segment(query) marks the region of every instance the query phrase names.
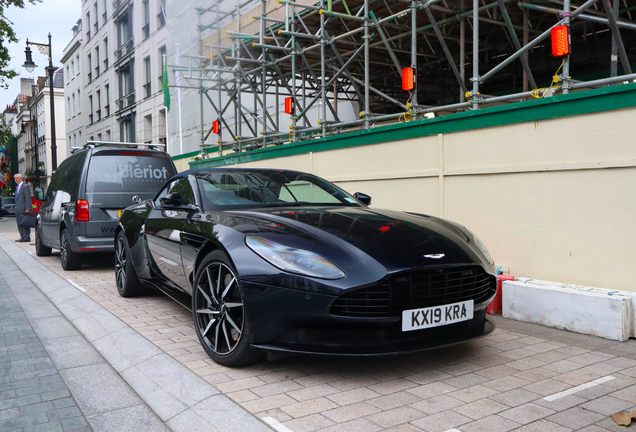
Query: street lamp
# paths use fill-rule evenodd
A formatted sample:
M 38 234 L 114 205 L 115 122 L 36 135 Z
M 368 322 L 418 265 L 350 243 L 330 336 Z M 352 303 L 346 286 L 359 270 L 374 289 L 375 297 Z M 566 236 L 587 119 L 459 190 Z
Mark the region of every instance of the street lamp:
M 30 73 L 37 67 L 32 59 L 32 54 L 29 45 L 33 45 L 37 46 L 40 53 L 48 56 L 49 61 L 49 65 L 45 68 L 48 73 L 49 79 L 50 106 L 51 112 L 51 155 L 52 171 L 56 171 L 57 167 L 57 150 L 56 139 L 55 116 L 54 93 L 54 73 L 57 69 L 52 62 L 52 54 L 51 35 L 49 32 L 48 39 L 48 44 L 37 43 L 26 41 L 27 46 L 25 50 L 26 60 L 23 67 Z M 37 152 L 37 143 L 36 145 L 36 154 Z

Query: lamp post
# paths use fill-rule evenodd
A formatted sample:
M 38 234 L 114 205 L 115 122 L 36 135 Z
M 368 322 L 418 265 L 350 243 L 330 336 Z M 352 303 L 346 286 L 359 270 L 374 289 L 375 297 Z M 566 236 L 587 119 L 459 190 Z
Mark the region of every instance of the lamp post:
M 49 32 L 48 39 L 48 44 L 37 43 L 26 41 L 26 47 L 25 52 L 26 56 L 26 60 L 23 66 L 28 72 L 32 72 L 37 67 L 32 59 L 32 54 L 29 45 L 33 45 L 37 46 L 40 53 L 48 56 L 49 61 L 49 65 L 45 68 L 48 73 L 49 79 L 50 106 L 51 112 L 51 156 L 52 172 L 56 171 L 57 167 L 57 151 L 56 138 L 55 117 L 54 94 L 54 73 L 57 69 L 52 62 L 52 54 L 51 35 Z

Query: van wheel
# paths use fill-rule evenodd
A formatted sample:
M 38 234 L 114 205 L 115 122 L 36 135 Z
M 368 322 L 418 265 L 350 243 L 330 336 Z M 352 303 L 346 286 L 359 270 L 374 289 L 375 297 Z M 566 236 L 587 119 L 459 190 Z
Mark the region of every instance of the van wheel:
M 142 285 L 137 276 L 131 259 L 129 246 L 124 232 L 120 231 L 115 242 L 115 269 L 116 283 L 119 294 L 123 297 L 133 297 L 142 295 L 148 292 Z
M 41 224 L 37 224 L 35 231 L 35 250 L 37 256 L 50 256 L 52 251 L 51 247 L 47 247 L 42 244 Z
M 67 271 L 80 269 L 82 265 L 83 256 L 72 251 L 70 244 L 68 233 L 67 229 L 63 229 L 60 239 L 61 254 L 60 255 L 61 260 L 62 268 Z

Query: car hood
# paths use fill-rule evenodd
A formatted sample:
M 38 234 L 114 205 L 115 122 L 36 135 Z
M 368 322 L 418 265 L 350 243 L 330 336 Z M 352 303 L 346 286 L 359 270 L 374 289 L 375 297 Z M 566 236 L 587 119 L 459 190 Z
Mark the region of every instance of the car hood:
M 245 216 L 251 223 L 244 220 L 240 229 L 244 234 L 265 237 L 291 247 L 305 248 L 320 254 L 338 264 L 339 250 L 355 248 L 372 258 L 386 268 L 388 272 L 434 265 L 451 265 L 479 263 L 489 271 L 491 266 L 475 246 L 471 235 L 457 225 L 436 217 L 386 210 L 371 209 L 366 207 L 288 207 L 260 209 L 256 211 L 235 211 L 231 214 Z

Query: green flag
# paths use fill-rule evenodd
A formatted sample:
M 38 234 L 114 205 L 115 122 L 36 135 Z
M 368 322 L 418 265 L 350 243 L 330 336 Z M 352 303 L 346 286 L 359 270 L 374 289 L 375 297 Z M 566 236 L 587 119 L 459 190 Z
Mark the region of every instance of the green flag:
M 170 96 L 169 87 L 168 70 L 167 63 L 164 63 L 163 77 L 162 84 L 162 88 L 164 96 L 164 105 L 167 109 L 168 113 L 170 109 Z

